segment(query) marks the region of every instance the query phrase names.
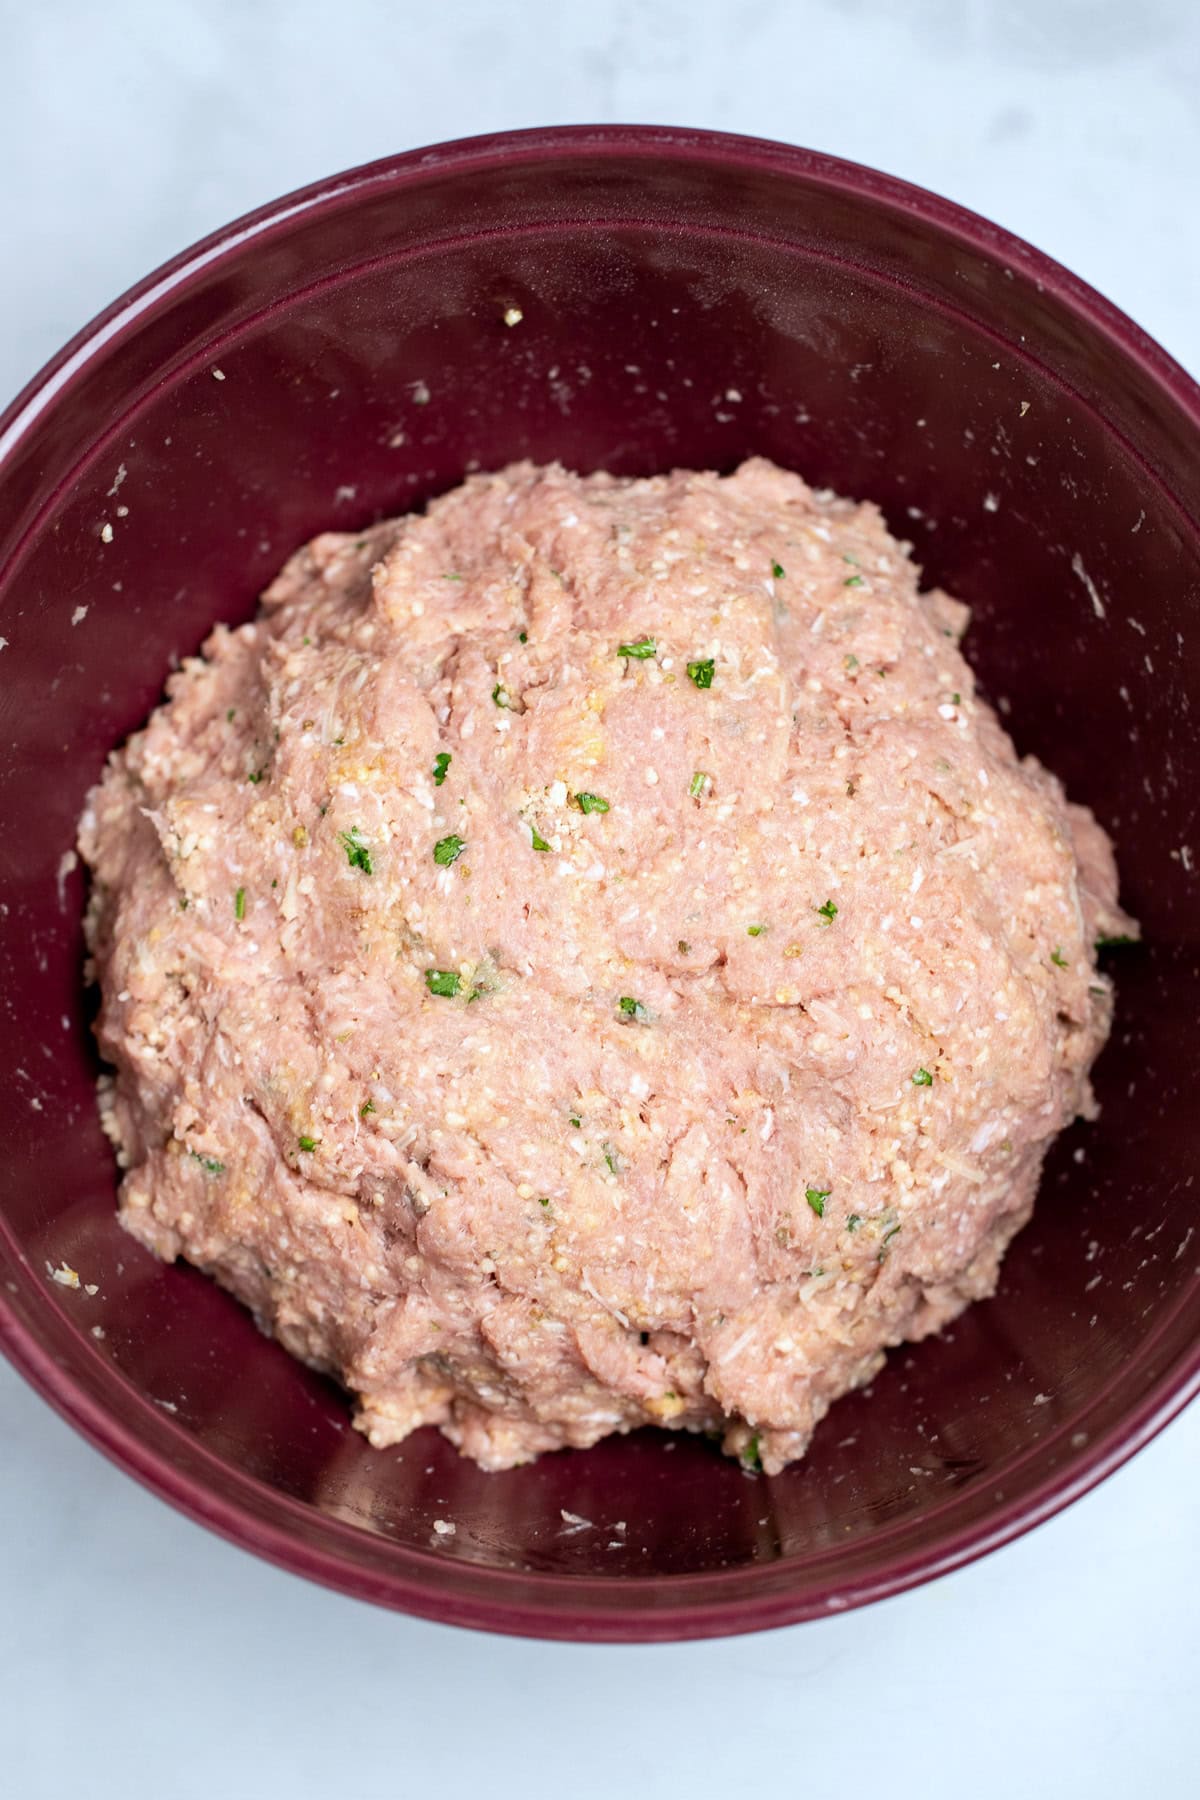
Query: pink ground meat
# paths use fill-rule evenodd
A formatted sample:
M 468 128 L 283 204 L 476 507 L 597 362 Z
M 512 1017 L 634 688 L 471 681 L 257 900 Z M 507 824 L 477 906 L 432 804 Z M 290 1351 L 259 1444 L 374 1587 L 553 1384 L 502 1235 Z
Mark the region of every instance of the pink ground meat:
M 163 1258 L 186 1257 L 223 1282 L 297 1356 L 336 1375 L 357 1397 L 359 1426 L 381 1447 L 430 1422 L 489 1469 L 649 1423 L 722 1432 L 726 1449 L 773 1472 L 801 1454 L 832 1400 L 877 1372 L 887 1347 L 931 1333 L 993 1288 L 1005 1246 L 1029 1215 L 1047 1145 L 1091 1101 L 1087 1072 L 1111 1024 L 1111 986 L 1094 964 L 1097 937 L 1127 932 L 1109 839 L 1034 760 L 1019 760 L 958 649 L 967 610 L 942 593 L 918 591 L 918 571 L 878 515 L 757 460 L 727 478 L 690 472 L 631 482 L 524 465 L 470 481 L 417 516 L 316 539 L 288 562 L 251 625 L 216 629 L 91 793 L 79 840 L 95 876 L 88 934 L 103 997 L 104 1119 L 121 1155 L 123 1224 Z

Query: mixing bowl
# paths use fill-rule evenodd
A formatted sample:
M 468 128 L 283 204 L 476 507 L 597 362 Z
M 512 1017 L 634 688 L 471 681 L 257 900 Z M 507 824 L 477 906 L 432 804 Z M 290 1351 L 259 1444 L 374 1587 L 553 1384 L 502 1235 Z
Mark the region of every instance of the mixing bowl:
M 372 165 L 265 208 L 188 252 L 122 299 L 60 354 L 0 420 L 0 1110 L 3 1120 L 0 1345 L 54 1406 L 136 1478 L 239 1544 L 349 1593 L 440 1619 L 509 1632 L 620 1640 L 699 1636 L 780 1624 L 860 1603 L 948 1569 L 1049 1515 L 1140 1446 L 1196 1389 L 1200 1355 L 1196 1221 L 1200 739 L 1189 709 L 1200 706 L 1200 392 L 1133 324 L 1047 258 L 957 207 L 867 170 L 774 144 L 687 131 L 574 128 L 462 142 Z M 79 924 L 85 889 L 71 850 L 80 804 L 107 751 L 152 709 L 172 660 L 195 649 L 215 619 L 244 620 L 284 555 L 312 534 L 417 506 L 470 471 L 525 457 L 638 475 L 679 465 L 727 469 L 757 452 L 850 495 L 875 498 L 934 580 L 972 602 L 971 656 L 1021 749 L 1043 758 L 1116 836 L 1127 899 L 1147 937 L 1119 958 L 1118 1024 L 1096 1074 L 1102 1117 L 1065 1134 L 1048 1162 L 1038 1212 L 1007 1258 L 999 1292 L 935 1341 L 895 1353 L 871 1390 L 838 1404 L 803 1462 L 773 1480 L 746 1474 L 702 1440 L 648 1432 L 486 1476 L 430 1431 L 379 1454 L 352 1430 L 344 1396 L 259 1334 L 248 1315 L 195 1270 L 159 1265 L 117 1227 L 112 1157 L 98 1126 Z

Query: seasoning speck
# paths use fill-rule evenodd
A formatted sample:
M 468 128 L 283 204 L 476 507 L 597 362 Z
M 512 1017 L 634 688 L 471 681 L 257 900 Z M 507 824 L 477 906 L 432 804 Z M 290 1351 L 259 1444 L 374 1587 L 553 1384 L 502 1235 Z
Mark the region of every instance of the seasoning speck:
M 441 997 L 454 997 L 459 993 L 461 986 L 461 978 L 456 971 L 448 970 L 428 969 L 425 973 L 424 979 L 428 990 L 431 994 Z

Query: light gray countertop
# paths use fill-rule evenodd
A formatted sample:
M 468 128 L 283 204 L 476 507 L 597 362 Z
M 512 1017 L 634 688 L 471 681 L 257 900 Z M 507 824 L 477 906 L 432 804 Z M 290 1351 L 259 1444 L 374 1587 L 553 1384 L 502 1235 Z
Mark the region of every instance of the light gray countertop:
M 0 1789 L 20 1800 L 199 1800 L 200 1796 L 434 1795 L 708 1796 L 743 1791 L 988 1800 L 1194 1795 L 1195 1693 L 1200 1685 L 1199 1409 L 1194 1409 L 1099 1490 L 1038 1531 L 974 1567 L 866 1611 L 759 1637 L 691 1646 L 609 1649 L 501 1641 L 383 1614 L 279 1573 L 200 1531 L 110 1467 L 0 1366 Z M 0 404 L 90 315 L 161 260 L 245 209 L 334 170 L 416 144 L 517 125 L 616 120 L 706 125 L 789 139 L 880 166 L 964 202 L 1027 237 L 1110 295 L 1196 373 L 1200 364 L 1200 9 L 1182 0 L 854 0 L 597 0 L 576 9 L 551 0 L 430 6 L 383 0 L 55 4 L 35 8 L 0 0 L 7 82 L 0 117 Z

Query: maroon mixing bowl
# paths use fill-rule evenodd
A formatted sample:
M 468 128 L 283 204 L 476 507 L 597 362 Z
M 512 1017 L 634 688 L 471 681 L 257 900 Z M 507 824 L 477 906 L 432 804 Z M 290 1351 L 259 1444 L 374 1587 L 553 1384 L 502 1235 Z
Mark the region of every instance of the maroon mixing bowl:
M 1196 1172 L 1200 743 L 1189 708 L 1200 705 L 1200 391 L 1126 319 L 1058 266 L 975 216 L 874 172 L 774 144 L 679 130 L 558 129 L 455 144 L 373 165 L 268 207 L 184 255 L 120 301 L 61 354 L 0 420 L 0 832 L 3 1188 L 0 1228 L 0 1343 L 33 1384 L 99 1447 L 165 1497 L 242 1545 L 349 1593 L 443 1620 L 519 1633 L 622 1640 L 701 1636 L 797 1621 L 901 1589 L 999 1544 L 1079 1494 L 1147 1440 L 1195 1391 L 1200 1363 Z M 171 659 L 195 649 L 215 619 L 243 620 L 286 553 L 313 533 L 414 507 L 473 470 L 524 456 L 637 475 L 678 465 L 727 469 L 754 452 L 881 506 L 935 580 L 973 603 L 970 654 L 1020 746 L 1045 760 L 1116 835 L 1127 903 L 1145 924 L 1146 945 L 1120 952 L 1118 1025 L 1098 1068 L 1101 1121 L 1069 1132 L 1050 1158 L 1037 1215 L 1007 1258 L 1000 1291 L 936 1341 L 895 1353 L 871 1392 L 840 1402 L 802 1464 L 771 1480 L 747 1476 L 703 1441 L 646 1432 L 505 1474 L 483 1475 L 432 1431 L 378 1454 L 350 1428 L 346 1399 L 259 1334 L 246 1313 L 194 1270 L 159 1265 L 116 1226 L 112 1158 L 98 1126 L 79 930 L 84 884 L 69 855 L 81 802 L 107 751 L 154 706 Z

